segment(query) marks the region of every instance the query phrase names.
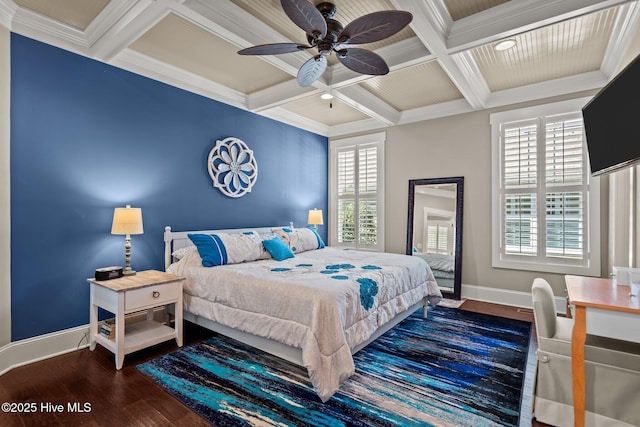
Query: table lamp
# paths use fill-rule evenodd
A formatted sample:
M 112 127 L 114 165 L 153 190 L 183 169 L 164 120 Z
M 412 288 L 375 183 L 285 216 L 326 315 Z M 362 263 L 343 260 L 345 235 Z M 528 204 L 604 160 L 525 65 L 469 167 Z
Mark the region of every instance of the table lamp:
M 115 208 L 112 225 L 111 234 L 120 235 L 125 235 L 125 267 L 122 275 L 134 275 L 137 273 L 132 270 L 130 265 L 131 243 L 131 239 L 130 235 L 135 234 L 143 234 L 143 226 L 141 208 L 133 208 L 129 205 L 123 208 L 121 207 Z
M 323 225 L 323 217 L 322 210 L 314 209 L 313 210 L 309 210 L 308 215 L 308 223 L 309 225 L 313 225 L 316 230 L 318 225 Z

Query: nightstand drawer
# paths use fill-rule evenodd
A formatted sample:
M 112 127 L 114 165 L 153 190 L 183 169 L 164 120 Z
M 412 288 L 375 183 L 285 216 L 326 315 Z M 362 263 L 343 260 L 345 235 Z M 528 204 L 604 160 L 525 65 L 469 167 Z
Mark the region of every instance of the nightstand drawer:
M 178 296 L 178 290 L 180 287 L 176 286 L 176 282 L 158 285 L 145 287 L 138 289 L 127 291 L 125 295 L 125 311 L 133 310 L 146 307 L 151 305 L 156 306 L 171 302 L 175 302 Z

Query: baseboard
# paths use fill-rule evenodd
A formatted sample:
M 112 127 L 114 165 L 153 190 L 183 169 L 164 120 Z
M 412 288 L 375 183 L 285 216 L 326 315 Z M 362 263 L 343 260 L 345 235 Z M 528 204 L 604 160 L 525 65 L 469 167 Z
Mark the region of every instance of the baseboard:
M 88 347 L 89 324 L 13 342 L 0 348 L 0 376 L 14 368 Z M 125 320 L 126 323 L 139 321 L 144 319 L 146 315 L 143 311 L 126 315 Z M 157 307 L 154 311 L 154 319 L 161 322 L 166 320 L 164 307 Z
M 472 300 L 498 304 L 525 308 L 532 309 L 532 296 L 530 292 L 526 292 L 514 291 L 496 288 L 462 284 L 462 298 Z M 556 296 L 554 299 L 557 313 L 566 314 L 566 299 L 561 297 Z
M 0 348 L 0 375 L 5 373 L 14 368 L 73 351 L 88 346 L 88 341 L 89 325 L 83 325 L 77 327 L 22 340 L 11 343 Z
M 19 341 L 13 342 L 0 348 L 0 376 L 14 368 L 80 349 L 88 347 L 88 340 L 89 324 Z M 531 294 L 529 293 L 472 285 L 462 285 L 462 298 L 492 303 L 527 308 L 532 308 Z M 566 302 L 565 298 L 555 297 L 556 309 L 559 313 L 566 313 Z M 158 320 L 163 318 L 164 314 L 162 309 L 154 311 L 154 317 Z M 126 321 L 136 321 L 137 314 L 127 316 Z

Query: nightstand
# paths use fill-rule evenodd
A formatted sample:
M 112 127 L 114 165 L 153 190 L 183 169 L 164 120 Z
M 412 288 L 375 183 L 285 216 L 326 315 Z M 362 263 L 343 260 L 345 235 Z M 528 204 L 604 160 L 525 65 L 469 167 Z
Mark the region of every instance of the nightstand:
M 154 270 L 139 272 L 135 275 L 110 280 L 100 281 L 93 279 L 88 279 L 90 286 L 90 350 L 94 350 L 97 342 L 115 354 L 115 363 L 118 370 L 122 368 L 125 355 L 144 348 L 175 338 L 177 345 L 182 347 L 183 307 L 182 281 L 186 278 Z M 98 319 L 98 306 L 115 314 L 115 333 L 112 339 L 99 334 L 100 325 Z M 164 305 L 175 304 L 175 323 L 173 328 L 153 320 L 153 309 Z M 131 323 L 125 326 L 125 315 L 146 310 L 146 320 Z

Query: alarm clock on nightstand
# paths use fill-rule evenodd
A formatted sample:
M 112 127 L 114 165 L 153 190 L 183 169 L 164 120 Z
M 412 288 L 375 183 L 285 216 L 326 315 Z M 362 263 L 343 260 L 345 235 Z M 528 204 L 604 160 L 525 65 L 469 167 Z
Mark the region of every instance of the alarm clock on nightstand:
M 123 267 L 119 266 L 112 266 L 106 267 L 96 269 L 95 274 L 95 279 L 99 281 L 104 280 L 108 280 L 118 278 L 123 276 Z

